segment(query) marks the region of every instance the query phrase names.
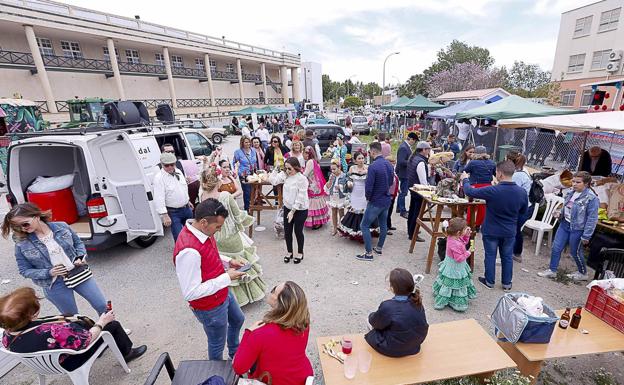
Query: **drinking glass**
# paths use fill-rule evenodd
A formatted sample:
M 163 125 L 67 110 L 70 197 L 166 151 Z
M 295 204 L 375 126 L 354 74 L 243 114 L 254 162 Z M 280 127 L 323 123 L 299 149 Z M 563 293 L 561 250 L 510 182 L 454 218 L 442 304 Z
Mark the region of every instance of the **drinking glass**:
M 351 340 L 347 338 L 343 338 L 341 342 L 342 350 L 343 353 L 347 355 L 351 354 L 353 345 Z
M 372 361 L 372 354 L 369 352 L 365 350 L 359 352 L 358 357 L 358 367 L 360 372 L 363 373 L 367 373 L 370 369 Z
M 344 374 L 347 379 L 352 379 L 355 377 L 358 367 L 358 360 L 356 356 L 352 355 L 347 355 L 344 361 Z

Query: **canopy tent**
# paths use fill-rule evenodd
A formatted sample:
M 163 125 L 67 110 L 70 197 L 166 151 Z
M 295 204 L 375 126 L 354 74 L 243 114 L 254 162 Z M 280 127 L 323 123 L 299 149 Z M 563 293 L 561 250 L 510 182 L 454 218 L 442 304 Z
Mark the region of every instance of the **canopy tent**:
M 485 101 L 477 100 L 470 100 L 455 104 L 445 108 L 440 109 L 436 111 L 430 112 L 426 117 L 430 118 L 454 119 L 457 113 L 481 107 L 486 105 Z
M 403 96 L 398 99 L 385 105 L 383 105 L 382 104 L 381 109 L 394 109 L 393 107 L 398 104 L 404 104 L 410 101 L 411 101 L 411 99 L 407 97 Z
M 417 96 L 406 103 L 401 104 L 397 104 L 393 107 L 396 109 L 405 110 L 423 110 L 430 111 L 437 110 L 441 109 L 445 107 L 443 104 L 439 104 L 431 101 L 425 97 L 421 95 L 417 95 Z
M 503 119 L 524 118 L 553 115 L 565 115 L 579 113 L 580 111 L 556 108 L 551 106 L 535 103 L 529 100 L 516 95 L 512 95 L 497 102 L 473 109 L 457 113 L 456 119 L 467 118 L 487 118 L 496 120 Z
M 267 114 L 271 112 L 265 112 L 267 111 L 262 108 L 252 107 L 247 107 L 237 111 L 233 111 L 229 112 L 230 117 L 231 116 L 242 116 L 254 114 Z
M 529 118 L 511 119 L 503 119 L 497 122 L 500 128 L 524 128 L 533 127 L 549 129 L 565 132 L 609 131 L 610 132 L 624 132 L 624 111 L 613 111 L 609 112 L 599 112 L 593 113 L 549 116 Z

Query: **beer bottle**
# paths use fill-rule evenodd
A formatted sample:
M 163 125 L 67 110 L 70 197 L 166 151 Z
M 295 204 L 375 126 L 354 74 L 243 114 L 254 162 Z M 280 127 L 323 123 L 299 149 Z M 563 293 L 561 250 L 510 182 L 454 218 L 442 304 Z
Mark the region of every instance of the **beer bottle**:
M 580 306 L 578 306 L 575 313 L 573 315 L 570 323 L 570 327 L 576 329 L 578 329 L 581 319 L 581 315 L 582 307 Z
M 561 317 L 559 323 L 559 327 L 563 329 L 567 329 L 569 325 L 570 321 L 570 307 L 566 307 L 566 309 L 562 316 Z

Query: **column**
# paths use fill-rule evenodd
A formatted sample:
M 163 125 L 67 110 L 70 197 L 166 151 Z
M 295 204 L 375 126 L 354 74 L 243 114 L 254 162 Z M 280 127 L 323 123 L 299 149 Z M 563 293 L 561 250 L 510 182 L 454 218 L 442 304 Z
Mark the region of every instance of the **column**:
M 265 99 L 264 104 L 269 104 L 268 101 L 268 89 L 266 79 L 266 68 L 265 63 L 261 63 L 261 74 L 263 89 L 264 97 Z
M 167 75 L 170 94 L 172 101 L 172 107 L 177 109 L 177 101 L 173 76 L 171 66 L 171 62 L 169 54 L 168 47 L 163 47 L 163 53 L 165 64 L 166 73 Z
M 39 49 L 33 27 L 29 25 L 25 25 L 24 27 L 27 40 L 36 68 L 39 79 L 44 92 L 49 112 L 52 113 L 58 113 L 55 102 L 52 90 L 42 56 Z
M 298 72 L 298 67 L 293 67 L 295 68 L 291 68 L 291 74 L 292 84 L 293 82 L 292 90 L 293 98 L 294 102 L 298 102 L 301 101 L 300 90 L 300 86 Z
M 244 91 L 242 74 L 242 70 L 241 63 L 240 59 L 237 59 L 236 62 L 238 78 L 239 92 L 239 96 L 241 101 L 241 105 L 245 105 L 244 95 Z
M 288 78 L 287 67 L 285 66 L 281 66 L 280 69 L 281 82 L 282 84 L 281 90 L 283 101 L 284 104 L 288 104 L 289 100 L 288 91 Z
M 107 38 L 107 46 L 109 54 L 110 61 L 118 93 L 119 100 L 126 100 L 125 94 L 119 68 L 114 42 L 112 38 Z
M 214 108 L 216 105 L 215 97 L 211 73 L 211 69 L 209 55 L 205 53 L 204 59 L 204 63 L 207 75 L 208 80 L 208 84 L 211 102 L 211 104 Z

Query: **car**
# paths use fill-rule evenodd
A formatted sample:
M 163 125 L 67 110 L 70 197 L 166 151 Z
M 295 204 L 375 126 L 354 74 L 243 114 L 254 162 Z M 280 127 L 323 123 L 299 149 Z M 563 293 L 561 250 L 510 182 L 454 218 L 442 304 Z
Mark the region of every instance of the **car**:
M 369 125 L 368 120 L 365 116 L 359 115 L 353 117 L 351 121 L 352 127 L 353 132 L 356 132 L 360 134 L 364 134 L 366 135 L 370 134 L 370 129 Z
M 349 137 L 349 136 L 345 128 L 334 124 L 314 124 L 310 125 L 305 125 L 306 130 L 310 129 L 314 132 L 315 136 L 319 143 L 321 154 L 324 154 L 330 146 L 336 139 L 339 133 L 344 136 L 345 144 Z M 331 159 L 327 158 L 322 158 L 319 162 L 322 170 L 327 173 L 330 167 Z M 348 150 L 351 146 L 347 144 Z
M 207 138 L 211 139 L 214 144 L 220 144 L 223 142 L 223 138 L 227 136 L 227 129 L 220 127 L 209 127 L 203 120 L 199 119 L 194 119 L 188 118 L 186 119 L 180 119 L 180 123 L 183 127 L 188 128 L 195 129 L 199 131 L 204 134 Z

